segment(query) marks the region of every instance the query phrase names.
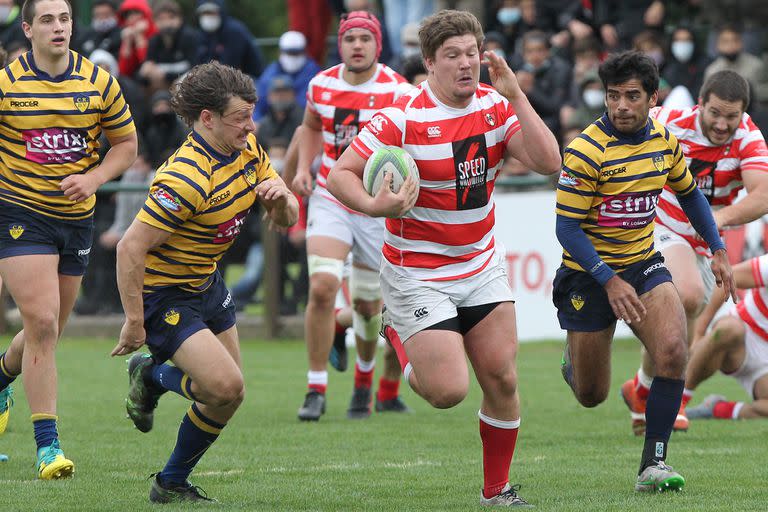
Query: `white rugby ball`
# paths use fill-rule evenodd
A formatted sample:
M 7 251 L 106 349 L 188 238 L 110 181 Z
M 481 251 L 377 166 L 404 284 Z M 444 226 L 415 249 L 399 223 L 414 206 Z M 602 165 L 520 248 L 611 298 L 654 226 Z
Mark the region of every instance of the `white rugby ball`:
M 363 186 L 371 196 L 375 196 L 381 188 L 385 173 L 390 173 L 392 177 L 391 187 L 392 192 L 397 193 L 408 176 L 412 176 L 418 186 L 419 174 L 417 166 L 410 154 L 400 147 L 394 146 L 385 146 L 374 151 L 367 161 L 363 175 Z

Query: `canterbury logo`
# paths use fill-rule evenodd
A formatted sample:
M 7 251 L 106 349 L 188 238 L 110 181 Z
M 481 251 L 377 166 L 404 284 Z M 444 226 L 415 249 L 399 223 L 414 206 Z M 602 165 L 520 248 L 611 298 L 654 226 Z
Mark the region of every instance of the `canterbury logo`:
M 171 309 L 165 313 L 164 317 L 164 321 L 169 324 L 173 326 L 177 325 L 180 319 L 180 314 L 175 309 Z
M 9 228 L 9 232 L 13 239 L 17 239 L 22 235 L 24 231 L 24 227 L 21 225 L 14 225 Z
M 427 129 L 427 134 L 429 138 L 436 137 L 440 137 L 441 135 L 441 130 L 439 126 L 429 126 Z
M 584 298 L 578 295 L 575 295 L 571 297 L 571 302 L 574 308 L 578 311 L 584 306 L 585 302 Z
M 420 318 L 427 315 L 428 313 L 427 309 L 423 307 L 422 308 L 416 309 L 413 314 L 415 318 Z

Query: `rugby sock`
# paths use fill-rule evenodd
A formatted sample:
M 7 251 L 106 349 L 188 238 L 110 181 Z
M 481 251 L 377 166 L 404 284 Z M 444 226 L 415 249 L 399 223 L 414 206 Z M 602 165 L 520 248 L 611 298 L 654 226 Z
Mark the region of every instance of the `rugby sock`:
M 667 447 L 672 428 L 680 407 L 684 386 L 684 380 L 661 377 L 656 376 L 653 380 L 650 390 L 646 410 L 646 430 L 644 448 L 639 473 L 649 466 L 666 459 Z
M 5 388 L 15 380 L 18 375 L 19 374 L 15 375 L 8 370 L 5 364 L 5 357 L 6 353 L 4 351 L 0 358 L 0 391 L 4 390 Z
M 203 415 L 194 402 L 184 417 L 179 428 L 176 445 L 168 461 L 159 475 L 160 483 L 184 484 L 192 471 L 194 467 L 210 446 L 218 437 L 225 425 L 218 423 Z
M 363 361 L 358 354 L 356 361 L 354 380 L 354 384 L 355 388 L 371 388 L 373 379 L 373 375 L 375 364 L 375 359 L 368 361 Z
M 192 381 L 187 374 L 177 367 L 165 364 L 154 365 L 151 370 L 151 383 L 157 388 L 174 392 L 187 399 L 193 401 L 197 400 L 192 391 Z
M 483 469 L 484 477 L 483 496 L 489 498 L 498 495 L 509 481 L 509 471 L 514 452 L 520 423 L 520 419 L 509 421 L 498 420 L 487 416 L 478 410 L 480 435 L 483 447 Z
M 308 379 L 308 389 L 311 391 L 316 391 L 324 395 L 326 392 L 328 381 L 328 371 L 314 371 L 310 370 L 307 375 Z
M 653 378 L 645 374 L 641 366 L 638 370 L 635 376 L 634 382 L 637 395 L 641 400 L 647 400 L 650 392 L 650 388 L 653 380 Z
M 380 402 L 396 399 L 399 394 L 399 388 L 400 380 L 389 380 L 382 376 L 379 381 L 379 387 L 376 398 Z
M 405 375 L 406 368 L 409 364 L 409 360 L 407 356 L 401 339 L 396 331 L 391 327 L 385 324 L 383 331 L 383 335 L 384 337 L 394 349 L 401 368 L 403 369 Z
M 34 433 L 37 449 L 48 448 L 58 436 L 56 421 L 58 416 L 50 414 L 38 413 L 30 415 L 33 423 Z
M 719 419 L 737 419 L 740 411 L 744 405 L 744 402 L 722 401 L 716 403 L 713 409 L 713 417 Z

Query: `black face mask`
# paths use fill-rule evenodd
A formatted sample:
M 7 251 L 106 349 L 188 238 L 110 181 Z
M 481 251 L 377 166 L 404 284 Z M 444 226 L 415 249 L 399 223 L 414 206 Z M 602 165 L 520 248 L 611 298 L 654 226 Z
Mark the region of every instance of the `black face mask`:
M 156 123 L 166 125 L 172 124 L 175 120 L 175 114 L 172 112 L 162 112 L 164 113 L 155 114 L 153 117 Z
M 167 37 L 171 37 L 175 35 L 179 28 L 170 26 L 171 27 L 163 27 L 163 28 L 159 30 L 160 34 Z
M 728 52 L 730 53 L 721 52 L 720 55 L 721 56 L 730 62 L 733 62 L 737 60 L 740 55 L 740 52 Z

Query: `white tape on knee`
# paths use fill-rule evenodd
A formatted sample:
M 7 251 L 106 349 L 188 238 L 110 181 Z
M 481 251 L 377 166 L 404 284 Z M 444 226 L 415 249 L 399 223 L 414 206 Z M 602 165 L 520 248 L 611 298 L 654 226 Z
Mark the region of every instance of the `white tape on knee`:
M 377 301 L 381 299 L 381 293 L 379 272 L 374 270 L 364 269 L 353 266 L 350 273 L 350 293 L 353 303 L 356 298 L 364 301 Z
M 311 276 L 316 273 L 328 273 L 334 275 L 341 282 L 343 275 L 344 261 L 339 259 L 324 257 L 311 254 L 307 256 L 308 266 L 308 274 Z
M 375 315 L 369 319 L 365 319 L 364 316 L 353 309 L 352 316 L 353 324 L 353 328 L 355 335 L 366 341 L 377 341 L 381 327 L 381 321 L 382 317 L 380 313 Z

